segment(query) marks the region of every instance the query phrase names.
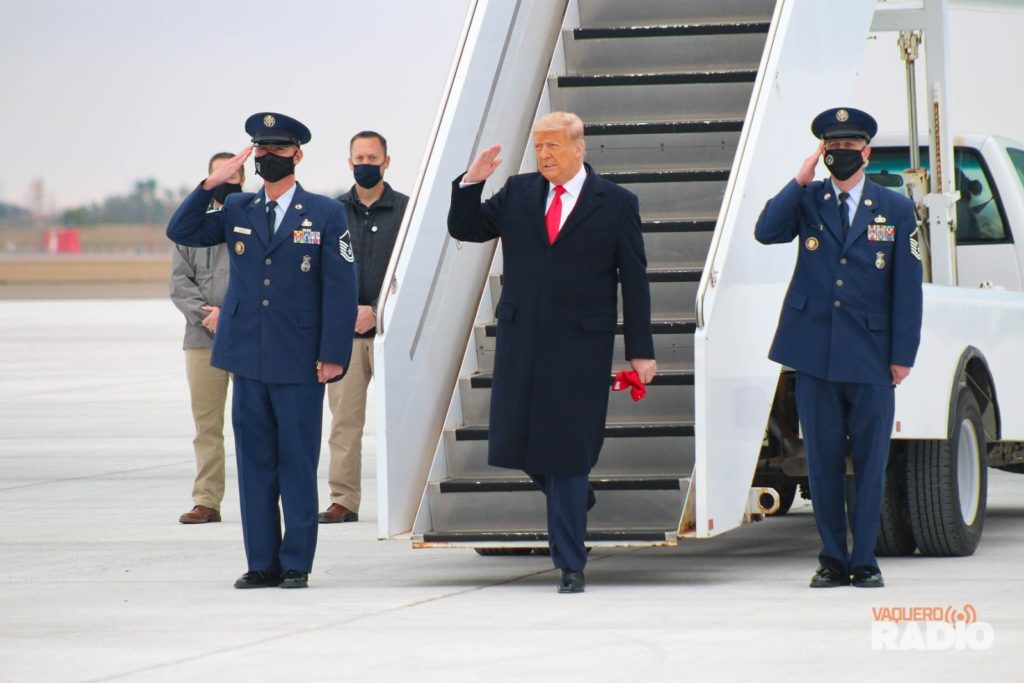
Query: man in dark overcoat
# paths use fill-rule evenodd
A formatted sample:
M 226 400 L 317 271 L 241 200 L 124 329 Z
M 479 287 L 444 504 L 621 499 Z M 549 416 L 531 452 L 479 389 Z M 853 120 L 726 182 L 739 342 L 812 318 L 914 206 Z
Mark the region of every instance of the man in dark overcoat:
M 812 121 L 812 132 L 821 142 L 782 191 L 767 203 L 755 227 L 756 240 L 768 245 L 798 241 L 798 260 L 784 300 L 770 359 L 796 370 L 796 399 L 805 448 L 814 513 L 822 544 L 818 566 L 810 587 L 880 587 L 884 585 L 874 551 L 880 520 L 884 479 L 894 418 L 895 389 L 909 374 L 919 346 L 922 317 L 922 271 L 913 201 L 875 183 L 864 174 L 877 124 L 869 114 L 853 108 L 834 108 L 821 113 Z M 853 547 L 848 550 L 845 484 L 847 440 L 854 468 L 855 500 L 852 512 Z M 823 181 L 814 181 L 815 168 L 822 157 L 832 177 Z
M 496 354 L 491 402 L 488 462 L 493 466 L 524 470 L 546 494 L 549 544 L 554 565 L 561 570 L 558 592 L 573 593 L 584 590 L 586 515 L 594 500 L 587 476 L 597 462 L 604 436 L 615 334 L 619 328 L 617 309 L 618 283 L 622 288 L 625 355 L 643 383 L 650 382 L 656 371 L 650 321 L 650 297 L 637 197 L 603 178 L 584 163 L 583 122 L 574 113 L 554 112 L 540 118 L 532 129 L 538 172 L 511 176 L 499 192 L 481 204 L 484 182 L 501 162 L 499 145 L 484 150 L 454 183 L 448 225 L 452 237 L 476 243 L 501 238 L 504 266 L 502 294 L 496 308 L 497 327 Z

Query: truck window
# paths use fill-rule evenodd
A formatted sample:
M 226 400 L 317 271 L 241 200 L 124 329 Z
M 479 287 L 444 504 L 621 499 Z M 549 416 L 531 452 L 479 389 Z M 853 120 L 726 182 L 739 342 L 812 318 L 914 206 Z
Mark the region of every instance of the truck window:
M 1012 148 L 1007 148 L 1007 152 L 1014 167 L 1018 175 L 1020 181 L 1024 186 L 1024 150 Z
M 956 203 L 957 233 L 957 243 L 962 245 L 1002 243 L 1012 242 L 1012 236 L 1006 228 L 1005 216 L 998 193 L 994 191 L 989 172 L 977 150 L 957 146 L 954 150 L 955 186 L 962 196 Z M 871 179 L 898 192 L 902 192 L 903 182 L 899 174 L 909 166 L 909 156 L 906 147 L 879 147 L 872 149 L 872 154 L 866 172 Z M 1015 164 L 1024 183 L 1024 151 L 1019 151 Z M 923 167 L 928 169 L 928 157 L 927 148 L 922 147 L 920 153 Z

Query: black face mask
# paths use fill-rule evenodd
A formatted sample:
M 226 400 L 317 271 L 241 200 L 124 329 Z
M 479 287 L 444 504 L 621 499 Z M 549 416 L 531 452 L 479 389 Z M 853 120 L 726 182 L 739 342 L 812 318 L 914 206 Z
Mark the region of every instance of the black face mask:
M 295 166 L 294 161 L 294 157 L 284 157 L 268 153 L 255 159 L 255 165 L 256 173 L 269 182 L 276 182 L 294 173 Z
M 228 195 L 241 192 L 242 188 L 241 184 L 225 183 L 214 188 L 213 193 L 213 200 L 218 204 L 223 205 Z
M 862 157 L 861 150 L 845 149 L 825 150 L 824 162 L 832 176 L 838 180 L 843 181 L 848 179 L 854 175 L 864 164 Z
M 357 184 L 366 189 L 374 187 L 381 181 L 382 177 L 381 166 L 372 164 L 354 164 L 353 171 L 354 178 Z

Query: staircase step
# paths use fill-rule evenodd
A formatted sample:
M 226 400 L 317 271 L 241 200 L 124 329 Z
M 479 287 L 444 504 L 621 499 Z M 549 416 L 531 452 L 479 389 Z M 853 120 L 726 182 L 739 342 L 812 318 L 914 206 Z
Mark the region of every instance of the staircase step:
M 448 479 L 438 483 L 440 493 L 512 492 L 517 491 L 538 491 L 538 487 L 531 479 L 522 477 L 489 477 L 487 478 L 461 479 Z M 681 490 L 680 477 L 639 477 L 591 478 L 590 483 L 595 491 L 632 491 Z
M 604 74 L 552 77 L 548 79 L 552 109 L 576 112 L 586 124 L 615 123 L 646 123 L 709 120 L 732 120 L 744 118 L 753 88 L 754 70 L 725 70 L 721 71 L 696 71 L 669 73 Z
M 600 175 L 605 179 L 618 184 L 667 183 L 683 183 L 715 181 L 719 182 L 728 180 L 730 169 L 726 168 L 714 169 L 659 170 L 649 171 L 618 171 L 604 172 Z
M 761 59 L 767 36 L 767 24 L 755 22 L 709 23 L 653 26 L 581 27 L 563 34 L 566 72 L 573 75 L 602 74 L 669 73 L 707 70 L 711 64 L 715 70 L 745 70 L 756 69 Z
M 582 0 L 579 4 L 580 24 L 586 27 L 662 24 L 679 24 L 725 22 L 764 22 L 771 19 L 775 0 L 666 0 L 647 0 L 640 2 L 621 0 Z
M 755 33 L 767 33 L 771 24 L 768 21 L 749 21 L 745 22 L 716 22 L 650 26 L 582 27 L 573 29 L 573 39 L 584 40 L 616 38 L 661 37 L 672 37 L 746 34 Z
M 628 439 L 606 439 L 597 464 L 591 473 L 591 477 L 605 478 L 609 477 L 670 476 L 684 478 L 692 476 L 694 461 L 694 437 L 653 437 L 640 440 Z M 492 478 L 503 471 L 487 465 L 488 441 L 457 441 L 455 430 L 445 430 L 444 437 L 446 460 L 446 476 L 452 478 Z
M 682 319 L 662 320 L 656 320 L 651 322 L 652 332 L 655 335 L 668 334 L 692 334 L 696 329 L 696 322 L 695 318 L 680 318 Z M 484 326 L 486 336 L 491 338 L 496 337 L 497 323 L 489 323 Z M 624 331 L 624 327 L 621 322 L 616 325 L 615 335 L 622 335 Z
M 585 137 L 620 135 L 659 135 L 704 133 L 741 132 L 744 121 L 741 117 L 732 119 L 675 121 L 602 122 L 585 123 Z
M 692 386 L 694 382 L 694 370 L 690 369 L 660 371 L 648 386 Z M 478 373 L 469 377 L 472 388 L 477 389 L 487 389 L 492 387 L 493 379 L 493 373 Z M 616 373 L 612 372 L 609 378 L 609 386 L 613 383 Z
M 422 534 L 421 540 L 414 538 L 413 543 L 414 547 L 437 546 L 499 547 L 503 546 L 546 547 L 548 540 L 547 531 L 523 530 L 521 531 L 459 531 L 433 532 Z M 629 545 L 634 544 L 649 545 L 654 544 L 677 545 L 676 529 L 592 529 L 587 531 L 586 540 L 587 545 Z
M 692 422 L 659 422 L 655 423 L 608 423 L 605 428 L 605 438 L 631 438 L 664 437 L 694 436 L 694 426 Z M 471 425 L 455 428 L 456 441 L 488 440 L 489 429 L 488 425 Z
M 757 69 L 692 71 L 669 73 L 611 74 L 573 75 L 558 76 L 556 80 L 559 88 L 575 88 L 621 86 L 719 84 L 734 83 L 754 83 L 757 73 Z
M 662 220 L 648 220 L 642 222 L 642 230 L 644 234 L 665 233 L 714 232 L 717 219 L 712 217 L 702 218 L 681 219 L 675 220 L 670 219 Z

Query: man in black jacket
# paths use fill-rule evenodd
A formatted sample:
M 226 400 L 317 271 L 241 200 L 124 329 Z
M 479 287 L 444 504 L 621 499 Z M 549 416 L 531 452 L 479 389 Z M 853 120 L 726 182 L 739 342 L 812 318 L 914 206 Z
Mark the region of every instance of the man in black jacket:
M 328 386 L 328 400 L 332 415 L 330 450 L 329 481 L 331 504 L 319 517 L 319 523 L 357 522 L 361 491 L 361 441 L 365 418 L 367 387 L 373 375 L 373 343 L 376 330 L 376 306 L 409 197 L 396 191 L 382 178 L 390 163 L 385 138 L 375 131 L 361 131 L 351 138 L 349 165 L 356 181 L 351 190 L 337 199 L 345 206 L 359 278 L 359 302 L 350 367 L 343 380 Z

